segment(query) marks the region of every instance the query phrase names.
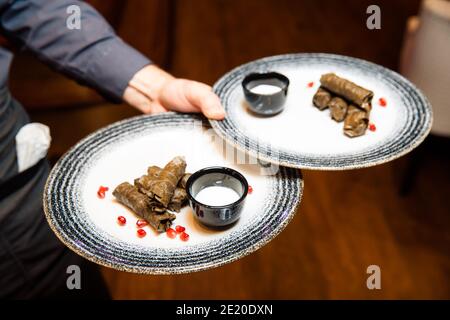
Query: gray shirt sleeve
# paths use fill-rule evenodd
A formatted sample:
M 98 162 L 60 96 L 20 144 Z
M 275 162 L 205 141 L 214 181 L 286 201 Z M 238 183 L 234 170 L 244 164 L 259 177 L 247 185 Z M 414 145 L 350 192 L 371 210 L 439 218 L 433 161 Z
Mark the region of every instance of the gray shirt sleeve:
M 14 0 L 3 6 L 0 15 L 0 27 L 5 36 L 18 43 L 21 48 L 32 52 L 41 60 L 57 70 L 73 78 L 83 84 L 93 87 L 105 96 L 115 101 L 120 101 L 129 81 L 136 72 L 146 65 L 151 64 L 150 60 L 124 42 L 116 35 L 111 27 L 96 10 L 84 2 L 71 0 Z M 67 20 L 70 15 L 66 9 L 72 5 L 76 5 L 80 8 L 81 18 L 81 29 L 68 29 Z

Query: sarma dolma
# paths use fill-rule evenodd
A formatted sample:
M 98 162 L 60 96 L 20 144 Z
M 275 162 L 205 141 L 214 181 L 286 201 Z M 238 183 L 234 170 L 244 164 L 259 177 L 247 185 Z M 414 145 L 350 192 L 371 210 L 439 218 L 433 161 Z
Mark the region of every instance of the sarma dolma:
M 331 93 L 325 89 L 321 87 L 320 86 L 313 98 L 313 103 L 319 110 L 323 110 L 327 108 L 328 106 L 328 104 L 332 98 Z
M 344 124 L 344 132 L 347 136 L 352 137 L 357 137 L 362 135 L 366 132 L 369 122 L 369 118 L 367 112 L 351 104 L 348 109 L 348 113 L 345 119 Z
M 187 181 L 190 177 L 193 174 L 189 173 L 185 173 L 181 179 L 180 180 L 178 184 L 178 187 L 185 189 L 186 187 Z
M 176 216 L 174 214 L 167 212 L 159 213 L 152 211 L 149 205 L 150 200 L 147 196 L 139 192 L 139 190 L 134 186 L 127 182 L 124 182 L 117 186 L 113 192 L 113 194 L 119 202 L 128 207 L 141 217 L 147 221 L 151 225 L 159 232 L 163 232 L 167 230 L 171 225 Z
M 140 192 L 146 194 L 149 198 L 153 198 L 154 196 L 152 192 L 151 191 L 153 185 L 157 180 L 159 175 L 162 170 L 160 167 L 156 166 L 150 166 L 147 171 L 147 175 L 144 175 L 134 181 L 134 185 L 138 188 Z
M 183 176 L 185 172 L 186 164 L 184 157 L 180 157 L 178 156 L 173 159 L 163 168 L 158 177 L 156 182 L 152 185 L 150 191 L 154 196 L 155 200 L 159 201 L 166 208 L 170 202 L 179 181 Z
M 339 122 L 344 121 L 344 126 L 343 130 L 345 135 L 349 137 L 357 137 L 363 135 L 367 130 L 369 123 L 369 118 L 372 107 L 371 103 L 374 93 L 346 79 L 340 77 L 333 73 L 322 74 L 320 81 L 321 85 L 317 91 L 313 98 L 313 103 L 318 109 L 322 110 L 328 107 L 332 118 Z
M 168 209 L 172 211 L 179 212 L 181 208 L 184 204 L 187 199 L 187 193 L 185 189 L 183 188 L 177 187 L 174 192 L 174 194 L 168 206 Z
M 346 101 L 339 97 L 335 97 L 331 99 L 331 100 L 328 104 L 330 111 L 331 116 L 335 121 L 340 122 L 344 120 L 347 113 L 347 111 L 348 105 Z
M 365 109 L 366 104 L 371 102 L 373 97 L 373 92 L 362 87 L 346 79 L 339 77 L 333 73 L 329 73 L 321 76 L 320 83 L 321 81 L 321 85 L 333 93 L 344 98 L 349 101 L 364 109 Z

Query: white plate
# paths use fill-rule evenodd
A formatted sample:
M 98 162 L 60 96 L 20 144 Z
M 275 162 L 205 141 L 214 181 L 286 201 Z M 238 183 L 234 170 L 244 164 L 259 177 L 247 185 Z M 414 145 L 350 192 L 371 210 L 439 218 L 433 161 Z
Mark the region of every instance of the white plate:
M 287 224 L 295 213 L 301 199 L 303 184 L 299 170 L 282 168 L 274 175 L 269 171 L 277 168 L 263 168 L 252 159 L 243 160 L 237 164 L 233 156 L 235 149 L 230 149 L 199 116 L 168 113 L 156 116 L 142 116 L 116 123 L 87 137 L 70 150 L 54 167 L 48 179 L 44 195 L 44 207 L 49 224 L 60 239 L 70 248 L 81 255 L 99 264 L 122 270 L 141 273 L 164 274 L 192 272 L 214 267 L 237 259 L 257 249 L 275 237 Z M 184 155 L 187 162 L 187 171 L 192 172 L 208 166 L 226 166 L 236 169 L 246 177 L 254 192 L 248 195 L 240 220 L 230 228 L 219 231 L 210 230 L 194 220 L 191 209 L 187 206 L 178 214 L 174 224 L 184 226 L 190 237 L 188 242 L 168 238 L 165 233 L 159 234 L 150 227 L 144 227 L 148 235 L 140 239 L 136 234 L 137 228 L 135 224 L 138 218 L 134 213 L 116 201 L 112 195 L 112 190 L 123 181 L 133 182 L 134 178 L 142 176 L 150 165 L 163 166 L 176 155 Z M 98 199 L 97 192 L 100 186 L 110 187 L 105 199 Z M 118 225 L 117 216 L 123 216 L 128 220 L 125 226 Z
M 214 89 L 221 99 L 227 112 L 227 118 L 222 121 L 210 121 L 213 127 L 219 135 L 235 146 L 260 159 L 290 167 L 325 170 L 337 170 L 352 169 L 377 165 L 397 158 L 415 148 L 427 135 L 431 127 L 432 119 L 431 107 L 421 92 L 407 80 L 395 72 L 369 62 L 353 58 L 327 54 L 294 54 L 265 58 L 240 66 L 224 76 L 215 84 Z M 373 107 L 369 121 L 377 126 L 375 132 L 367 130 L 365 135 L 355 138 L 349 138 L 343 134 L 343 124 L 331 120 L 329 110 L 320 111 L 312 105 L 312 98 L 320 84 L 320 75 L 331 72 L 350 80 L 374 92 Z M 286 75 L 290 80 L 288 96 L 284 111 L 274 117 L 264 117 L 256 116 L 248 111 L 241 84 L 244 77 L 249 73 L 275 71 Z M 378 103 L 380 97 L 387 99 L 388 106 L 382 108 Z M 314 87 L 308 87 L 309 82 L 314 82 Z

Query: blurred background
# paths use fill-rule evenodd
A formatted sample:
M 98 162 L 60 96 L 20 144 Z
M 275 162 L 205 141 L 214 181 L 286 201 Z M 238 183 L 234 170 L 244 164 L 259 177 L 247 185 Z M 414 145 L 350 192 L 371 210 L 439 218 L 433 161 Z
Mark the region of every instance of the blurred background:
M 254 59 L 277 54 L 300 52 L 327 52 L 362 58 L 406 74 L 426 92 L 432 102 L 439 125 L 420 147 L 404 158 L 373 168 L 343 172 L 303 172 L 306 187 L 302 204 L 296 217 L 281 235 L 259 251 L 234 263 L 205 272 L 176 276 L 139 276 L 104 268 L 103 273 L 114 298 L 129 299 L 334 299 L 392 298 L 409 299 L 450 298 L 450 212 L 448 198 L 450 190 L 449 121 L 449 103 L 444 103 L 442 90 L 436 93 L 436 88 L 450 88 L 447 47 L 442 48 L 446 41 L 450 44 L 448 0 L 431 10 L 421 9 L 421 0 L 397 0 L 373 1 L 359 0 L 323 1 L 303 0 L 101 0 L 89 0 L 112 25 L 120 36 L 176 76 L 198 80 L 211 84 L 232 68 Z M 48 155 L 53 162 L 85 135 L 109 123 L 139 114 L 127 105 L 114 105 L 105 101 L 91 89 L 83 87 L 53 72 L 26 53 L 16 52 L 10 85 L 14 95 L 31 114 L 32 120 L 51 126 L 53 141 Z M 380 265 L 382 277 L 382 290 L 367 290 L 367 266 Z M 381 9 L 381 30 L 370 30 L 366 28 L 367 6 L 377 4 Z M 442 53 L 444 61 L 425 54 Z M 428 38 L 437 36 L 441 30 L 442 38 Z

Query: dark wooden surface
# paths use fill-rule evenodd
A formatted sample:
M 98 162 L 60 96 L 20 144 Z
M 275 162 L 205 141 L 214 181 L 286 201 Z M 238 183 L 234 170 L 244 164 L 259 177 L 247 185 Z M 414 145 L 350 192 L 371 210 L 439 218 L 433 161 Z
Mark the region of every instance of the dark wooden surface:
M 304 298 L 308 299 L 377 298 L 450 298 L 450 218 L 448 206 L 450 171 L 449 143 L 445 140 L 427 140 L 428 147 L 414 187 L 408 196 L 400 197 L 398 191 L 407 158 L 373 168 L 343 172 L 304 172 L 305 184 L 304 198 L 296 217 L 283 233 L 259 251 L 237 262 L 205 272 L 175 276 L 144 276 L 124 273 L 104 268 L 103 272 L 114 298 L 133 299 L 194 299 L 198 298 L 259 299 Z M 382 30 L 370 31 L 365 27 L 366 9 L 371 1 L 342 1 L 234 0 L 177 0 L 173 36 L 171 70 L 176 75 L 212 83 L 231 68 L 247 61 L 269 55 L 292 52 L 330 52 L 360 57 L 396 70 L 406 18 L 418 11 L 419 1 L 377 1 L 382 10 Z M 48 111 L 33 113 L 33 118 L 51 125 L 54 139 L 52 153 L 58 154 L 89 132 L 115 120 L 137 114 L 127 107 L 103 104 L 92 108 L 63 110 L 59 112 Z M 366 268 L 372 264 L 380 265 L 382 274 L 382 290 L 369 291 L 366 287 Z M 67 130 L 67 118 L 79 125 Z

